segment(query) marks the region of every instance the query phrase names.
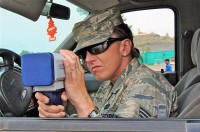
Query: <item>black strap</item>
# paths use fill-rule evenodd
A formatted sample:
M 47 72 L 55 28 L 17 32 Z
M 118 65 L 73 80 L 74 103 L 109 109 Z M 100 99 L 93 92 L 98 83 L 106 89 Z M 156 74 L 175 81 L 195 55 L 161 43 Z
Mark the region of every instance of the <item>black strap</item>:
M 179 46 L 181 46 L 180 49 L 180 50 L 184 52 L 181 52 L 181 56 L 184 58 L 186 58 L 189 56 L 188 55 L 184 55 L 186 54 L 184 53 L 188 51 L 189 54 L 191 51 L 191 43 L 193 35 L 193 31 L 191 30 L 186 30 L 181 36 L 183 43 Z M 192 61 L 191 60 L 190 54 L 189 58 L 190 56 L 190 59 L 178 59 L 181 60 L 180 62 L 180 66 L 181 65 L 183 66 L 183 65 L 185 66 L 184 67 L 180 67 L 180 71 L 178 71 L 178 76 L 179 80 L 183 77 L 184 73 L 189 69 L 191 69 L 191 66 L 187 67 L 186 67 L 187 65 L 184 65 L 185 64 L 189 64 L 189 62 L 188 63 L 184 61 Z M 186 47 L 185 45 L 190 45 L 188 49 L 188 46 Z

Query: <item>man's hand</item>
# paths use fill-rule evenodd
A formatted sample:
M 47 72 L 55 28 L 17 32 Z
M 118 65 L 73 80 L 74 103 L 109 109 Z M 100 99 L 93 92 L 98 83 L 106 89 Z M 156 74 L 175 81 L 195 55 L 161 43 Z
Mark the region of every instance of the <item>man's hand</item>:
M 72 104 L 73 105 L 74 105 L 77 111 L 79 117 L 87 117 L 90 112 L 95 108 L 95 106 L 90 97 L 88 93 L 85 85 L 84 72 L 84 71 L 80 63 L 79 57 L 73 52 L 69 50 L 60 50 L 60 55 L 61 53 L 64 57 L 65 81 L 65 89 L 67 97 Z
M 50 117 L 48 118 L 53 118 L 57 117 L 58 118 L 65 117 L 66 113 L 63 111 L 65 110 L 64 106 L 60 105 L 56 106 L 57 105 L 47 105 L 49 102 L 50 101 L 48 97 L 47 97 L 41 93 L 37 92 L 35 95 L 36 99 L 38 99 L 38 101 L 37 101 L 39 106 L 38 109 L 39 113 L 39 117 L 43 117 L 45 118 Z M 67 100 L 66 92 L 63 92 L 61 96 L 62 101 L 64 102 L 68 101 Z

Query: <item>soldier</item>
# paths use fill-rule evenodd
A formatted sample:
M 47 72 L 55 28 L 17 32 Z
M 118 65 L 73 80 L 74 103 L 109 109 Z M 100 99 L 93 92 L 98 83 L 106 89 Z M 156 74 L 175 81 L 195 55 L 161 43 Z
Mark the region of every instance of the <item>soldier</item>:
M 78 23 L 74 26 L 73 31 L 74 39 L 78 42 L 77 46 L 73 52 L 68 50 L 61 50 L 60 52 L 64 57 L 65 73 L 66 77 L 65 82 L 65 90 L 61 97 L 63 101 L 69 100 L 76 109 L 78 117 L 110 117 L 108 118 L 117 117 L 128 118 L 135 117 L 140 118 L 157 117 L 157 109 L 159 104 L 165 104 L 167 107 L 167 113 L 169 114 L 177 109 L 176 100 L 176 93 L 173 86 L 160 74 L 157 73 L 148 68 L 144 65 L 139 63 L 138 59 L 140 55 L 134 47 L 133 40 L 133 36 L 128 26 L 123 21 L 119 11 L 114 7 L 103 12 L 95 14 L 86 20 Z M 36 97 L 38 100 L 39 107 L 38 108 L 40 117 L 65 117 L 64 107 L 60 105 L 57 106 L 53 105 L 45 105 L 49 102 L 48 98 L 40 93 L 36 93 Z M 93 100 L 90 97 L 86 89 L 84 78 L 84 72 L 80 62 L 80 56 L 83 61 L 84 60 L 91 73 L 95 76 L 97 80 L 104 81 L 98 91 Z

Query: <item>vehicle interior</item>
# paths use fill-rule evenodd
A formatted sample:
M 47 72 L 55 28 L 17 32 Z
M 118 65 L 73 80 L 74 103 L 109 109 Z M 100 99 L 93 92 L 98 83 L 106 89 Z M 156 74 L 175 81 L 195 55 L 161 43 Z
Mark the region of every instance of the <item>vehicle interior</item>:
M 200 0 L 42 0 L 38 1 L 14 0 L 0 0 L 0 46 L 0 131 L 138 131 L 136 132 L 145 131 L 151 132 L 156 131 L 161 131 L 192 132 L 196 132 L 200 130 L 200 12 L 199 10 Z M 139 49 L 142 59 L 141 63 L 145 64 L 153 70 L 164 76 L 174 87 L 177 92 L 178 104 L 178 108 L 176 114 L 170 116 L 165 118 L 151 118 L 145 119 L 129 118 L 127 119 L 117 118 L 38 118 L 37 104 L 32 87 L 27 87 L 22 84 L 21 73 L 21 56 L 25 54 L 43 52 L 59 53 L 59 49 L 68 49 L 73 51 L 77 44 L 73 38 L 72 29 L 75 23 L 85 20 L 90 16 L 98 12 L 111 7 L 118 7 L 124 20 L 129 26 L 133 33 L 135 47 Z M 99 87 L 102 82 L 96 80 L 94 76 L 83 66 L 85 73 L 85 81 L 88 92 L 92 95 L 96 93 Z M 165 65 L 163 60 L 169 58 L 173 70 L 169 72 L 165 71 Z M 75 110 L 71 104 L 66 110 L 68 114 L 74 114 Z M 57 27 L 56 32 L 52 35 L 47 31 L 52 27 Z M 53 25 L 51 22 L 51 17 L 53 21 Z M 159 58 L 157 56 L 164 56 Z

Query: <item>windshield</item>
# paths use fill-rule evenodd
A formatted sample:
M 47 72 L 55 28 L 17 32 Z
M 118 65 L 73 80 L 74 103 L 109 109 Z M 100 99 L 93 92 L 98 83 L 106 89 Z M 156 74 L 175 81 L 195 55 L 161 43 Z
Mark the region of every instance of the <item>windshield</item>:
M 69 7 L 71 15 L 69 20 L 64 20 L 52 18 L 54 22 L 55 27 L 57 27 L 57 33 L 55 34 L 56 40 L 54 41 L 49 41 L 49 37 L 50 37 L 47 32 L 48 25 L 49 19 L 45 16 L 40 16 L 38 20 L 35 22 L 19 15 L 1 8 L 0 9 L 0 15 L 2 19 L 1 18 L 0 25 L 0 47 L 3 48 L 8 49 L 15 52 L 20 55 L 28 53 L 43 52 L 53 52 L 63 41 L 71 32 L 73 27 L 75 23 L 84 19 L 88 14 L 86 11 L 70 3 L 65 0 L 54 0 L 55 3 L 63 5 Z

